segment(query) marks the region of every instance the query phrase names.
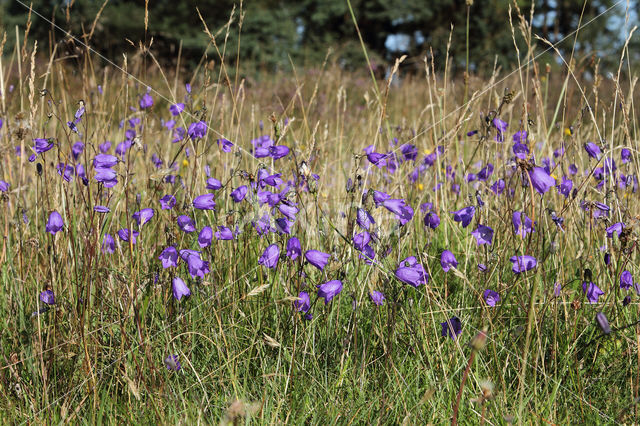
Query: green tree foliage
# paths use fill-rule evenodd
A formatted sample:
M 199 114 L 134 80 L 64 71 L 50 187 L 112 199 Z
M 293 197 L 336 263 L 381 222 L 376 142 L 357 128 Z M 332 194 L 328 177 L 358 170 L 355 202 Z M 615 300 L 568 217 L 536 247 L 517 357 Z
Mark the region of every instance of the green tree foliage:
M 237 55 L 268 70 L 289 66 L 289 57 L 305 64 L 321 62 L 330 46 L 336 50 L 334 57 L 345 67 L 362 66 L 363 56 L 347 1 L 343 0 L 247 0 L 241 10 L 238 3 L 231 0 L 155 0 L 149 2 L 149 19 L 146 34 L 144 26 L 144 1 L 111 0 L 105 7 L 90 41 L 91 46 L 110 57 L 119 57 L 123 51 L 132 50 L 141 41 L 154 40 L 153 51 L 162 60 L 170 63 L 175 60 L 180 42 L 185 63 L 196 64 L 205 52 L 217 60 L 217 53 L 204 32 L 196 7 L 213 33 L 223 30 L 236 6 L 227 40 L 225 60 L 232 64 Z M 467 2 L 463 0 L 352 0 L 351 4 L 366 46 L 375 62 L 390 61 L 396 56 L 406 54 L 416 58 L 414 63 L 419 64 L 423 56 L 433 51 L 438 65 L 443 67 L 448 43 L 451 36 L 450 58 L 453 69 L 462 70 L 466 65 L 466 36 Z M 492 68 L 495 58 L 500 66 L 508 67 L 517 61 L 509 21 L 509 0 L 476 0 L 469 10 L 469 52 L 471 69 L 480 71 Z M 614 0 L 589 0 L 585 2 L 566 0 L 537 0 L 532 21 L 532 31 L 556 43 L 573 32 L 580 23 L 585 24 L 614 4 Z M 99 0 L 68 1 L 52 0 L 32 0 L 33 9 L 82 40 L 88 32 L 102 4 Z M 579 56 L 594 52 L 606 60 L 612 50 L 621 45 L 620 28 L 610 22 L 623 22 L 624 6 L 619 6 L 580 31 L 576 51 Z M 24 28 L 28 11 L 20 2 L 6 0 L 1 3 L 3 11 L 0 22 L 12 38 L 15 24 Z M 39 17 L 32 14 L 31 36 L 43 42 L 64 40 L 64 34 Z M 530 20 L 531 0 L 518 0 L 517 4 L 526 20 Z M 574 38 L 570 37 L 559 46 L 562 53 L 571 52 Z M 516 28 L 516 40 L 523 55 L 526 50 L 520 31 Z M 219 49 L 223 49 L 226 33 L 224 29 L 216 39 Z M 512 4 L 512 22 L 517 26 L 519 21 Z M 535 40 L 538 53 L 547 47 Z M 243 30 L 237 32 L 241 21 Z

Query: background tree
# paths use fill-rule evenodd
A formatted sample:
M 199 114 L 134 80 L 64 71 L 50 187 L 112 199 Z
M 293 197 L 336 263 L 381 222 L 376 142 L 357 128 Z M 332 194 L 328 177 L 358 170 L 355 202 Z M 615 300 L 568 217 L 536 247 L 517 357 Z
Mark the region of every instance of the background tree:
M 156 0 L 149 3 L 149 25 L 145 40 L 154 39 L 153 51 L 156 56 L 169 63 L 175 60 L 180 42 L 185 63 L 195 66 L 209 45 L 209 54 L 215 55 L 196 12 L 197 6 L 212 32 L 222 28 L 228 21 L 235 4 L 234 22 L 230 29 L 226 59 L 230 64 L 235 61 L 238 38 L 238 23 L 242 20 L 242 32 L 240 36 L 240 58 L 266 70 L 289 67 L 289 57 L 301 64 L 315 64 L 323 60 L 329 47 L 336 49 L 334 57 L 343 67 L 361 67 L 364 59 L 346 0 L 303 0 L 292 2 L 281 0 L 249 0 L 244 2 L 242 11 L 234 0 L 188 0 L 182 1 Z M 394 57 L 404 54 L 415 57 L 417 64 L 431 49 L 436 57 L 436 64 L 442 68 L 450 33 L 452 39 L 450 51 L 451 65 L 454 71 L 466 68 L 466 38 L 467 0 L 352 0 L 351 4 L 368 51 L 376 62 L 392 61 Z M 500 66 L 509 67 L 517 63 L 508 16 L 510 0 L 484 0 L 474 2 L 469 13 L 469 55 L 470 69 L 479 72 L 491 70 L 495 58 Z M 144 1 L 110 0 L 99 19 L 91 45 L 109 57 L 118 58 L 122 52 L 134 49 L 130 42 L 145 41 L 144 20 Z M 538 0 L 531 23 L 534 32 L 556 43 L 574 32 L 580 23 L 584 25 L 614 5 L 614 0 Z M 624 40 L 623 34 L 625 5 L 621 4 L 581 29 L 575 48 L 578 57 L 594 54 L 601 58 L 603 68 L 618 62 L 611 53 L 618 51 Z M 101 1 L 32 0 L 33 9 L 81 39 L 88 30 L 102 5 Z M 5 52 L 10 52 L 17 25 L 24 29 L 28 10 L 18 1 L 0 0 L 2 11 L 0 23 L 7 32 L 9 43 Z M 30 38 L 40 39 L 40 46 L 46 46 L 65 37 L 60 31 L 52 31 L 51 25 L 33 14 Z M 528 21 L 532 0 L 517 0 L 517 5 Z M 570 54 L 574 39 L 573 35 L 558 46 L 562 54 Z M 637 20 L 638 1 L 632 1 L 631 18 Z M 521 55 L 525 50 L 518 29 L 515 38 L 521 47 Z M 538 53 L 548 47 L 536 40 Z M 513 25 L 519 24 L 512 2 Z M 223 44 L 224 34 L 220 34 L 218 43 Z

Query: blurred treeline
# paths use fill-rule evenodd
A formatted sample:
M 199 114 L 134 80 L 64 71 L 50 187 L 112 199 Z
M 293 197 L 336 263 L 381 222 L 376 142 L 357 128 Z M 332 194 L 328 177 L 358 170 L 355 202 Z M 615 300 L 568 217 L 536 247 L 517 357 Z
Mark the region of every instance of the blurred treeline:
M 194 67 L 204 59 L 219 61 L 215 47 L 204 32 L 196 6 L 215 38 L 221 52 L 226 41 L 225 60 L 232 65 L 239 56 L 246 66 L 249 62 L 256 70 L 271 71 L 290 68 L 291 61 L 298 66 L 313 66 L 323 61 L 329 48 L 333 50 L 332 59 L 345 68 L 359 68 L 365 63 L 347 0 L 248 0 L 243 2 L 228 0 L 149 0 L 147 27 L 145 32 L 145 1 L 102 0 L 1 0 L 0 24 L 8 36 L 4 54 L 10 54 L 15 43 L 16 25 L 23 37 L 30 4 L 33 9 L 27 41 L 39 40 L 39 52 L 50 53 L 57 42 L 59 55 L 69 51 L 65 30 L 110 58 L 120 60 L 122 53 L 139 48 L 140 42 L 148 44 L 153 39 L 151 50 L 165 65 L 174 64 L 180 49 L 182 66 Z M 410 57 L 406 63 L 422 69 L 424 56 L 433 53 L 439 66 L 443 67 L 450 36 L 450 68 L 459 72 L 466 68 L 467 40 L 470 70 L 479 73 L 489 71 L 495 66 L 510 67 L 518 62 L 509 17 L 510 6 L 515 37 L 520 49 L 520 60 L 525 60 L 526 45 L 515 4 L 526 21 L 531 22 L 531 31 L 555 43 L 571 34 L 579 24 L 598 18 L 580 30 L 575 49 L 576 58 L 584 60 L 601 59 L 601 69 L 617 67 L 626 32 L 636 23 L 638 0 L 630 1 L 630 21 L 625 25 L 626 0 L 602 16 L 598 17 L 618 0 L 536 0 L 531 19 L 531 0 L 351 0 L 351 5 L 372 61 L 381 68 L 403 53 Z M 570 54 L 575 36 L 571 36 L 558 47 L 563 54 Z M 548 47 L 532 37 L 537 53 Z M 640 54 L 635 40 L 629 52 Z M 56 23 L 57 29 L 38 14 Z M 467 14 L 470 19 L 467 39 Z M 223 29 L 231 19 L 228 32 Z M 550 54 L 548 62 L 555 63 Z

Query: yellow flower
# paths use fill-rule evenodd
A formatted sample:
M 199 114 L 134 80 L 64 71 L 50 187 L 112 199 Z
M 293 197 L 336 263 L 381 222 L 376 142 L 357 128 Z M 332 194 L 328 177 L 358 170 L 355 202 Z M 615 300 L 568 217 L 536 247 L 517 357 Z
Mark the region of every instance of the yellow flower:
M 424 185 L 421 183 L 420 182 L 417 186 L 418 190 L 421 191 L 424 189 Z
M 189 165 L 189 164 L 188 160 L 184 159 L 182 163 L 183 167 L 188 167 Z
M 571 136 L 572 134 L 571 129 L 569 128 L 565 128 L 564 130 L 564 134 L 567 136 Z

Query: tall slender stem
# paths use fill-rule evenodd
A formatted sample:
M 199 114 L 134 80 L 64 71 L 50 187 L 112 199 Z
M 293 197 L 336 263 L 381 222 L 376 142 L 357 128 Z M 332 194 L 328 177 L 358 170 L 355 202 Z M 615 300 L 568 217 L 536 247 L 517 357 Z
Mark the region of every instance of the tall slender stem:
M 463 390 L 465 384 L 470 371 L 471 366 L 475 357 L 476 352 L 477 351 L 473 350 L 469 358 L 467 366 L 463 374 L 462 380 L 456 397 L 456 401 L 453 409 L 452 426 L 457 425 L 457 421 L 460 402 Z

